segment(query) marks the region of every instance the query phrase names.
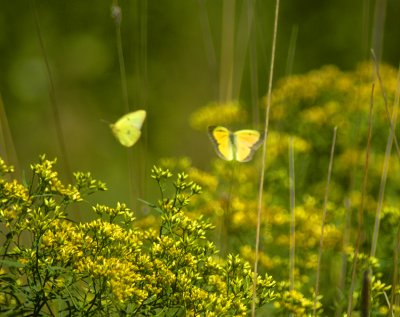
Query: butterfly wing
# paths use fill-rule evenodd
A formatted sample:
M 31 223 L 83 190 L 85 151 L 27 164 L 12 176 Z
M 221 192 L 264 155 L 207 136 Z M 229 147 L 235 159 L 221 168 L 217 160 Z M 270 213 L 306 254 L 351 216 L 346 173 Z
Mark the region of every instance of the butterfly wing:
M 232 134 L 227 128 L 220 126 L 210 126 L 208 129 L 208 134 L 213 144 L 215 149 L 218 156 L 225 160 L 230 161 L 234 159 L 234 154 L 232 140 Z
M 146 112 L 143 110 L 139 110 L 134 112 L 129 113 L 120 118 L 115 124 L 111 124 L 110 126 L 113 133 L 118 140 L 123 146 L 130 147 L 134 145 L 139 139 L 141 134 L 141 130 L 140 130 L 142 126 L 146 116 Z
M 260 147 L 263 142 L 264 138 L 264 133 L 254 130 L 240 130 L 233 133 L 234 139 L 234 157 L 237 161 L 242 162 L 247 162 L 251 160 L 256 150 Z

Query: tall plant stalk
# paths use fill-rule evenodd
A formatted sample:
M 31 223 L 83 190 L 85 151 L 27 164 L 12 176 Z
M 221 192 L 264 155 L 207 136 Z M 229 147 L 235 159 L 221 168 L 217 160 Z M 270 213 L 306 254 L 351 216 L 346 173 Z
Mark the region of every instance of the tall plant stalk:
M 17 154 L 13 140 L 4 105 L 2 97 L 0 93 L 0 155 L 6 160 L 7 164 L 12 164 L 15 168 L 19 179 L 21 179 L 21 171 L 19 167 L 19 162 Z
M 271 62 L 270 67 L 267 100 L 266 114 L 265 118 L 264 131 L 265 136 L 263 145 L 262 156 L 262 164 L 260 173 L 260 177 L 258 194 L 257 217 L 256 239 L 255 244 L 254 276 L 253 281 L 253 289 L 252 312 L 252 317 L 256 316 L 255 315 L 256 295 L 256 289 L 258 270 L 259 251 L 260 245 L 260 234 L 261 222 L 263 191 L 263 182 L 265 173 L 266 165 L 267 149 L 267 145 L 269 126 L 269 120 L 271 104 L 272 86 L 274 70 L 275 55 L 276 45 L 276 41 L 278 26 L 279 8 L 280 0 L 276 0 L 275 13 L 273 36 L 272 46 L 271 53 Z
M 295 213 L 295 177 L 294 160 L 293 141 L 293 137 L 291 137 L 289 143 L 289 179 L 290 201 L 290 248 L 289 281 L 290 285 L 289 286 L 291 291 L 293 291 L 295 286 L 294 284 L 295 276 L 295 234 L 295 226 L 296 222 Z
M 394 136 L 394 130 L 390 127 L 395 127 L 397 119 L 399 102 L 400 78 L 400 70 L 399 68 L 397 80 L 398 85 L 393 112 L 391 116 L 389 134 L 386 147 L 382 174 L 379 192 L 377 209 L 376 212 L 374 228 L 370 256 L 375 257 L 378 238 L 379 231 L 380 217 L 383 204 L 383 201 L 388 170 Z
M 335 148 L 337 131 L 337 127 L 335 127 L 333 131 L 333 136 L 330 154 L 330 158 L 329 163 L 327 181 L 325 191 L 322 220 L 321 221 L 321 231 L 318 256 L 317 267 L 317 272 L 315 288 L 315 295 L 313 307 L 313 316 L 316 316 L 319 291 L 319 287 L 321 267 L 321 262 L 323 249 L 324 233 L 326 216 L 327 212 L 327 208 L 329 193 L 329 189 L 331 178 L 333 164 L 334 152 Z
M 369 164 L 370 153 L 371 149 L 372 129 L 373 100 L 374 92 L 374 84 L 372 84 L 369 116 L 368 125 L 368 137 L 366 149 L 365 161 L 364 170 L 364 174 L 361 192 L 361 198 L 360 205 L 358 211 L 358 220 L 357 237 L 352 268 L 351 281 L 349 291 L 348 303 L 347 316 L 350 317 L 352 316 L 353 304 L 353 295 L 355 287 L 356 274 L 357 272 L 358 256 L 362 242 L 364 234 L 364 211 L 365 199 L 367 187 Z
M 72 173 L 71 166 L 69 161 L 68 154 L 65 143 L 65 136 L 62 128 L 59 104 L 57 100 L 55 87 L 52 73 L 44 41 L 40 24 L 40 20 L 35 0 L 31 0 L 31 3 L 35 26 L 38 37 L 40 48 L 43 58 L 45 65 L 46 70 L 49 84 L 49 92 L 51 108 L 53 113 L 53 117 L 55 125 L 57 138 L 60 148 L 61 155 L 65 164 L 66 174 L 67 179 L 70 183 L 72 181 L 71 177 Z

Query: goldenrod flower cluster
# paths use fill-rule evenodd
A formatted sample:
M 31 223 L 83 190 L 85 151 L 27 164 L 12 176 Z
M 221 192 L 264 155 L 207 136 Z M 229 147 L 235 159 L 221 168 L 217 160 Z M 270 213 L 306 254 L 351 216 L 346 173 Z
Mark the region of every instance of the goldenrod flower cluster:
M 76 223 L 68 220 L 68 214 L 73 212 L 74 203 L 82 199 L 86 194 L 105 189 L 105 185 L 91 178 L 89 173 L 75 173 L 75 185 L 64 186 L 53 169 L 55 161 L 49 161 L 43 155 L 38 163 L 31 166 L 33 177 L 27 186 L 0 178 L 0 220 L 2 240 L 0 270 L 0 312 L 13 315 L 70 316 L 166 316 L 179 314 L 187 316 L 247 316 L 253 297 L 253 274 L 248 262 L 237 256 L 219 257 L 216 247 L 206 236 L 213 226 L 201 218 L 191 219 L 184 212 L 192 198 L 201 192 L 200 186 L 188 179 L 188 174 L 180 173 L 173 179 L 172 172 L 154 166 L 151 177 L 159 184 L 161 198 L 157 204 L 150 204 L 161 219 L 158 231 L 153 228 L 144 230 L 134 226 L 135 218 L 132 211 L 124 204 L 118 203 L 115 208 L 97 204 L 93 208 L 96 219 L 83 223 Z M 261 306 L 274 298 L 274 282 L 269 275 L 258 276 L 256 291 L 257 306 Z M 13 171 L 0 160 L 1 175 Z M 169 184 L 174 190 L 174 196 L 168 196 L 166 188 Z
M 337 307 L 345 307 L 354 258 L 346 251 L 349 245 L 354 245 L 358 234 L 358 215 L 363 199 L 364 229 L 360 254 L 369 254 L 384 162 L 389 158 L 384 203 L 380 221 L 378 257 L 386 265 L 375 267 L 372 278 L 386 286 L 392 283 L 391 274 L 381 275 L 382 271 L 393 270 L 393 263 L 388 264 L 386 259 L 392 259 L 400 220 L 398 187 L 400 183 L 399 158 L 394 143 L 392 153 L 388 156 L 386 148 L 390 131 L 390 117 L 395 118 L 397 110 L 396 99 L 398 92 L 397 70 L 387 65 L 379 65 L 383 85 L 382 89 L 376 75 L 376 67 L 371 63 L 362 63 L 353 71 L 342 71 L 334 66 L 325 66 L 306 74 L 292 75 L 277 82 L 272 93 L 272 98 L 266 156 L 262 159 L 257 152 L 253 162 L 242 164 L 226 162 L 216 158 L 209 170 L 204 171 L 192 166 L 185 159 L 185 165 L 180 165 L 181 160 L 163 162 L 169 167 L 183 169 L 203 187 L 203 192 L 190 207 L 193 213 L 205 215 L 217 226 L 214 239 L 221 250 L 227 252 L 240 252 L 243 257 L 252 263 L 255 258 L 254 244 L 257 219 L 257 197 L 259 182 L 259 160 L 265 159 L 266 167 L 262 208 L 261 252 L 258 257 L 262 268 L 279 281 L 288 281 L 291 240 L 290 232 L 291 220 L 289 201 L 289 163 L 288 150 L 291 140 L 293 145 L 295 174 L 295 266 L 294 273 L 296 284 L 295 291 L 289 291 L 277 299 L 276 304 L 282 314 L 289 313 L 300 316 L 312 312 L 314 300 L 315 275 L 317 270 L 323 210 L 326 206 L 320 288 L 317 312 L 322 315 L 337 312 Z M 223 105 L 215 103 L 213 107 L 207 105 L 194 113 L 191 119 L 192 126 L 197 129 L 193 122 L 205 122 L 209 125 L 237 126 L 238 121 L 227 115 L 221 124 L 217 109 L 223 109 Z M 327 205 L 323 207 L 333 132 L 336 126 L 337 132 L 335 151 Z M 369 122 L 373 123 L 366 192 L 362 193 L 363 180 L 366 170 L 366 156 Z M 375 312 L 379 312 L 387 303 L 382 291 L 374 294 Z M 358 280 L 355 295 L 361 288 L 360 280 L 366 267 L 361 265 L 357 269 L 356 276 Z M 360 302 L 355 301 L 354 311 L 360 311 Z M 245 122 L 241 121 L 240 128 L 246 128 Z M 367 266 L 374 265 L 369 259 Z M 358 258 L 359 264 L 366 262 Z
M 243 107 L 239 102 L 235 101 L 232 101 L 223 103 L 214 102 L 209 104 L 201 108 L 190 116 L 190 124 L 193 129 L 202 131 L 206 131 L 207 127 L 213 125 L 224 125 L 236 123 L 241 123 L 246 121 L 247 114 Z

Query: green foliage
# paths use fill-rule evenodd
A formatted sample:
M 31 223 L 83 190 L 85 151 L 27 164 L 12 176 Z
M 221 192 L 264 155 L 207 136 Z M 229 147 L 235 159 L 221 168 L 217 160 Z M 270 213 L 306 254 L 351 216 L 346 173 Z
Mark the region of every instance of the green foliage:
M 209 172 L 196 168 L 186 159 L 163 159 L 159 167 L 153 167 L 151 177 L 158 186 L 160 199 L 156 202 L 144 202 L 154 211 L 139 219 L 125 204 L 119 203 L 114 207 L 97 204 L 92 209 L 97 219 L 86 223 L 73 223 L 68 217 L 87 196 L 106 189 L 104 184 L 93 179 L 89 173 L 75 173 L 73 185 L 64 185 L 53 170 L 55 162 L 42 156 L 37 164 L 31 165 L 32 177 L 22 184 L 10 178 L 13 168 L 0 161 L 0 257 L 0 315 L 114 316 L 124 315 L 163 316 L 244 316 L 248 314 L 253 298 L 253 273 L 250 265 L 255 259 L 254 241 L 257 218 L 257 198 L 259 174 L 256 164 L 231 164 L 218 159 L 214 161 Z M 371 242 L 383 162 L 385 158 L 385 143 L 389 130 L 385 103 L 376 95 L 374 101 L 372 147 L 363 214 L 364 222 L 359 248 L 356 252 L 361 201 L 367 127 L 371 93 L 370 65 L 362 64 L 353 72 L 343 72 L 331 66 L 303 75 L 290 76 L 278 83 L 272 97 L 271 121 L 268 141 L 262 210 L 261 239 L 256 294 L 259 315 L 278 316 L 309 316 L 315 314 L 319 316 L 344 315 L 351 297 L 353 301 L 353 314 L 359 314 L 368 302 L 373 317 L 390 315 L 390 302 L 395 303 L 400 294 L 397 281 L 398 249 L 400 236 L 398 198 L 399 165 L 395 156 L 390 156 L 384 204 L 380 217 L 379 241 L 375 257 L 370 255 Z M 225 125 L 241 123 L 247 111 L 237 101 L 222 104 L 212 103 L 192 114 L 191 123 L 196 130 L 217 122 Z M 339 126 L 325 227 L 319 293 L 315 297 L 315 283 L 320 241 L 323 200 L 333 126 Z M 289 272 L 290 227 L 288 167 L 287 152 L 290 137 L 294 142 L 296 177 L 296 218 L 294 272 Z M 381 71 L 385 82 L 391 112 L 397 83 L 394 70 L 383 65 Z M 294 284 L 289 283 L 289 273 L 294 276 Z M 393 312 L 398 314 L 400 307 L 393 305 Z M 354 290 L 349 289 L 355 276 Z M 253 160 L 261 159 L 258 152 Z
M 191 219 L 185 214 L 184 209 L 193 197 L 201 192 L 200 186 L 187 180 L 187 174 L 179 173 L 173 182 L 170 171 L 154 167 L 151 176 L 159 185 L 161 198 L 153 208 L 160 213 L 160 225 L 158 231 L 153 228 L 144 230 L 134 226 L 134 213 L 124 204 L 118 203 L 115 208 L 97 204 L 92 210 L 99 216 L 95 220 L 85 223 L 74 223 L 66 217 L 86 195 L 107 189 L 104 184 L 93 179 L 90 174 L 76 173 L 74 185 L 64 186 L 53 169 L 55 161 L 49 161 L 42 155 L 38 164 L 31 165 L 32 177 L 27 185 L 5 179 L 6 174 L 13 170 L 0 160 L 1 179 L 0 184 L 0 224 L 2 244 L 0 251 L 0 313 L 5 316 L 152 316 L 156 315 L 169 316 L 185 315 L 190 316 L 247 316 L 253 296 L 253 274 L 250 264 L 237 255 L 229 255 L 225 258 L 218 257 L 216 246 L 205 237 L 212 225 L 201 218 Z M 257 277 L 257 305 L 261 306 L 275 298 L 274 288 L 275 283 L 270 276 Z M 173 193 L 170 197 L 166 194 L 172 181 Z

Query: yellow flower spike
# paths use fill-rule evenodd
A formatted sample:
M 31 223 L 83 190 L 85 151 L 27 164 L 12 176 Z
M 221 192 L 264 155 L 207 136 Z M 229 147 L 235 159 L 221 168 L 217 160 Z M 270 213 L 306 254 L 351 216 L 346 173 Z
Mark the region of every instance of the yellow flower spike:
M 190 124 L 193 129 L 201 131 L 205 131 L 207 127 L 215 124 L 220 125 L 232 125 L 232 124 L 245 122 L 247 117 L 246 113 L 242 107 L 239 103 L 240 102 L 232 101 L 230 102 L 222 103 L 218 103 L 214 102 L 207 105 L 201 108 L 192 114 L 190 118 Z

